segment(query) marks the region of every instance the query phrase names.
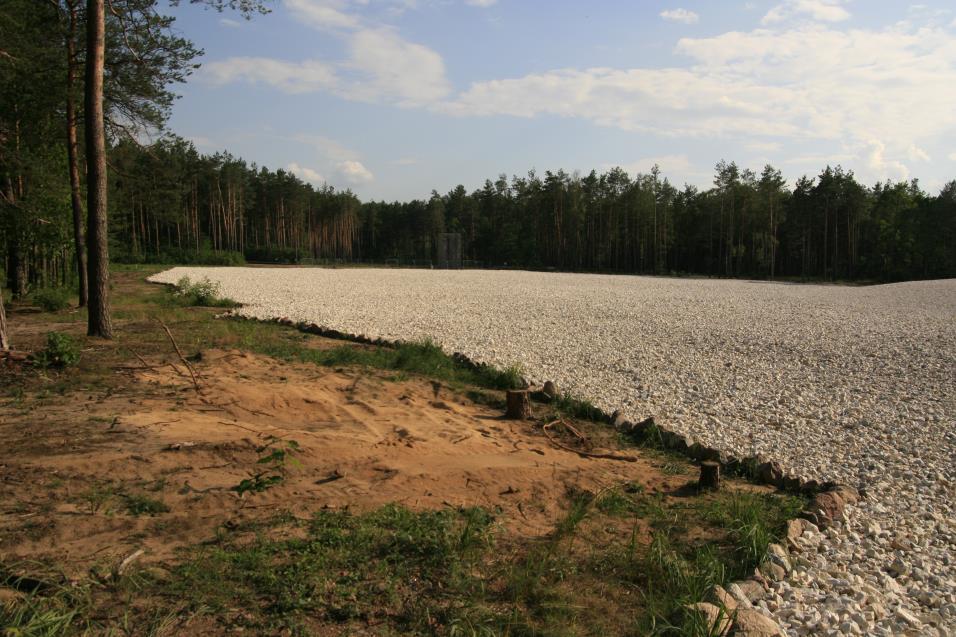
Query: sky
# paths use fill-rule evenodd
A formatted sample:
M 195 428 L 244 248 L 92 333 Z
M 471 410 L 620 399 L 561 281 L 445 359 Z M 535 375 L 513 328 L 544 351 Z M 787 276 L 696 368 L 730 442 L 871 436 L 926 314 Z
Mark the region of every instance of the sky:
M 956 177 L 956 6 L 949 0 L 929 0 L 919 4 L 898 0 L 588 0 L 267 0 L 272 12 L 246 20 L 236 13 L 219 13 L 186 3 L 173 9 L 176 29 L 205 51 L 200 67 L 183 86 L 168 127 L 208 154 L 223 149 L 261 166 L 291 171 L 307 182 L 352 190 L 364 200 L 407 200 L 447 192 L 461 183 L 470 191 L 503 172 L 509 176 L 560 170 L 585 173 L 620 166 L 632 174 L 649 172 L 655 163 L 674 185 L 712 186 L 715 163 L 725 159 L 758 172 L 770 162 L 790 181 L 818 173 L 827 165 L 843 165 L 866 183 L 917 178 L 931 194 Z

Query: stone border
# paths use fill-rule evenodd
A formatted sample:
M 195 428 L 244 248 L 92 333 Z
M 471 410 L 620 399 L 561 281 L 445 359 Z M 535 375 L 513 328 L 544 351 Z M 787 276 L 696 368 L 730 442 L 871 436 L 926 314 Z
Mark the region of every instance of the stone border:
M 761 455 L 739 458 L 717 449 L 706 446 L 690 437 L 659 427 L 652 416 L 636 423 L 629 421 L 618 410 L 610 414 L 595 407 L 597 418 L 623 433 L 645 440 L 649 437 L 657 437 L 660 446 L 696 461 L 714 461 L 719 463 L 722 472 L 776 488 L 782 491 L 811 497 L 811 501 L 798 515 L 787 523 L 786 545 L 771 544 L 766 555 L 751 577 L 728 584 L 726 588 L 717 585 L 709 592 L 707 601 L 689 605 L 684 611 L 698 614 L 716 636 L 768 637 L 785 636 L 784 632 L 770 616 L 774 612 L 767 604 L 772 582 L 787 581 L 800 554 L 813 547 L 822 537 L 821 529 L 827 529 L 843 521 L 846 504 L 856 504 L 865 494 L 850 486 L 829 481 L 823 483 L 785 474 L 780 464 Z M 394 347 L 407 341 L 392 341 L 347 333 L 310 323 L 299 322 L 283 317 L 265 321 L 292 327 L 303 332 L 328 338 L 384 347 Z M 462 353 L 456 352 L 450 355 L 454 361 L 474 370 L 488 369 L 492 366 L 474 361 Z M 539 390 L 533 397 L 547 401 L 552 394 Z M 225 316 L 262 321 L 230 312 Z

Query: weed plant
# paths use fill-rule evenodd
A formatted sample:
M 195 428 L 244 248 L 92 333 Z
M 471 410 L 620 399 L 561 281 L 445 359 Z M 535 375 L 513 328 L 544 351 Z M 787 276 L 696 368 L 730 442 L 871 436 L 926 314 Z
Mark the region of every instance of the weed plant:
M 47 336 L 47 342 L 45 348 L 34 353 L 33 358 L 34 365 L 44 368 L 55 368 L 60 369 L 74 365 L 80 360 L 80 344 L 70 335 L 59 332 L 50 332 Z
M 70 289 L 62 287 L 50 287 L 38 290 L 32 294 L 32 302 L 46 312 L 57 312 L 70 307 L 72 292 Z

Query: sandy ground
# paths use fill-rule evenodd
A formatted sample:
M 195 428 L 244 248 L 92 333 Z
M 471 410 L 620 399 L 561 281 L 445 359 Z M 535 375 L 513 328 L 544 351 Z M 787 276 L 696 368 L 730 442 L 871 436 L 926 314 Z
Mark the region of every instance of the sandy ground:
M 0 445 L 18 451 L 0 464 L 0 500 L 5 514 L 0 522 L 0 547 L 7 558 L 56 561 L 66 572 L 80 572 L 95 563 L 115 563 L 139 548 L 146 549 L 145 562 L 172 559 L 179 548 L 209 539 L 218 527 L 287 511 L 299 516 L 322 507 L 364 510 L 395 501 L 417 509 L 480 505 L 498 513 L 507 532 L 530 537 L 549 531 L 565 505 L 567 488 L 595 490 L 628 481 L 642 483 L 648 491 L 676 491 L 692 476 L 661 473 L 661 459 L 643 457 L 634 463 L 587 458 L 553 447 L 533 422 L 502 420 L 499 412 L 473 402 L 440 385 L 422 379 L 390 380 L 382 373 L 288 364 L 238 351 L 207 351 L 196 366 L 202 390 L 198 394 L 184 370 L 164 365 L 148 370 L 122 370 L 135 380 L 129 388 L 101 395 L 67 395 L 25 407 L 10 404 L 0 407 Z M 291 440 L 300 446 L 284 469 L 285 481 L 260 493 L 238 494 L 233 488 L 263 466 L 256 461 L 272 449 L 283 448 Z M 124 508 L 125 495 L 143 495 L 164 502 L 170 512 L 154 516 L 129 514 Z

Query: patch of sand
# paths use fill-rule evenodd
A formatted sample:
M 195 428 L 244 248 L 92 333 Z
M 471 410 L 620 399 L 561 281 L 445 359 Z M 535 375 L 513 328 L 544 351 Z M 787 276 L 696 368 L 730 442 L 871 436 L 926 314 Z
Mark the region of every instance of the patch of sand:
M 0 466 L 0 502 L 7 513 L 0 524 L 0 549 L 11 559 L 56 559 L 67 572 L 104 561 L 114 563 L 141 547 L 146 550 L 145 561 L 170 559 L 178 548 L 210 539 L 219 526 L 271 516 L 284 509 L 299 517 L 324 507 L 366 510 L 394 501 L 416 509 L 480 505 L 497 512 L 507 532 L 533 537 L 549 531 L 567 503 L 566 494 L 571 489 L 596 491 L 623 482 L 641 483 L 649 491 L 673 491 L 687 482 L 689 475 L 664 475 L 651 457 L 632 462 L 587 458 L 553 447 L 534 422 L 502 420 L 500 413 L 426 379 L 389 380 L 385 373 L 294 364 L 237 351 L 206 351 L 197 367 L 202 391 L 197 393 L 181 365 L 133 371 L 135 390 L 98 397 L 68 395 L 23 413 L 0 407 L 0 445 L 19 450 Z M 261 493 L 238 494 L 233 487 L 267 466 L 258 463 L 270 441 L 274 449 L 288 441 L 299 443 L 293 462 L 286 463 L 284 480 Z M 154 516 L 129 514 L 123 495 L 142 495 L 165 502 L 170 511 Z

